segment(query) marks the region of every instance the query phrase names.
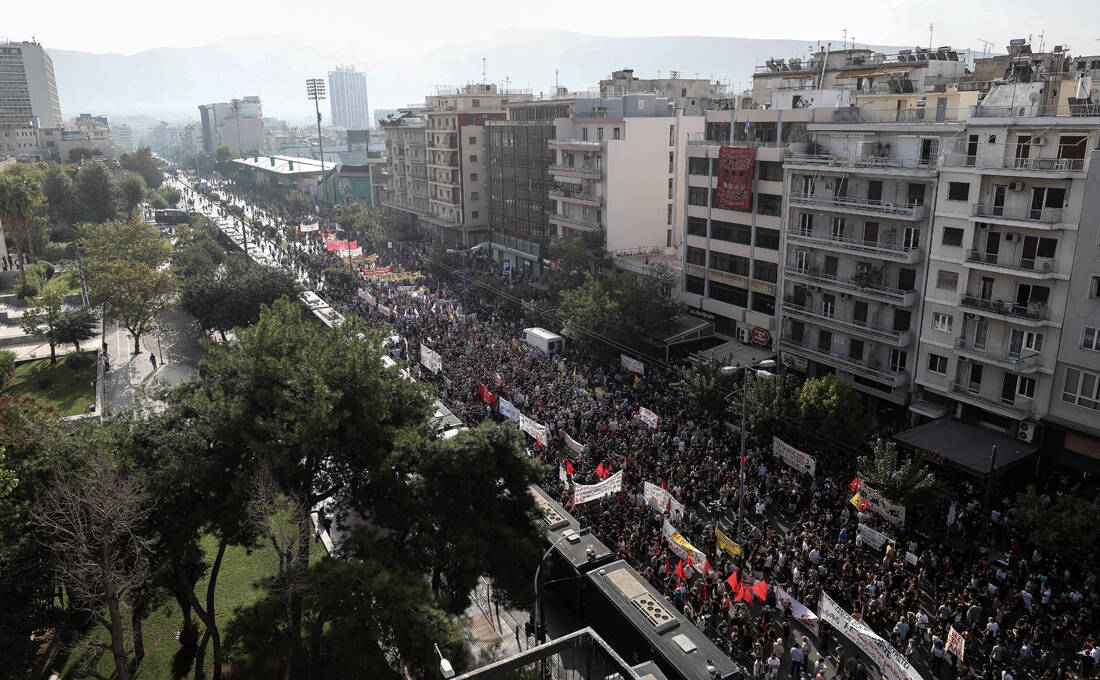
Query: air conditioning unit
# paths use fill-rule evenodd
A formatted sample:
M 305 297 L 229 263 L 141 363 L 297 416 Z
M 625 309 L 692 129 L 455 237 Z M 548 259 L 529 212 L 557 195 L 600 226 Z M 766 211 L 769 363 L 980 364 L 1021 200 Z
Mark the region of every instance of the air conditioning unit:
M 1007 243 L 1012 243 L 1016 242 L 1020 240 L 1020 235 L 1017 233 L 1008 232 L 1004 234 L 1004 241 Z
M 736 331 L 736 336 L 737 340 L 741 342 L 746 344 L 750 342 L 749 331 L 747 327 L 740 326 L 735 329 Z
M 1008 185 L 1009 191 L 1020 191 L 1024 190 L 1024 182 L 1013 181 Z
M 1016 435 L 1019 440 L 1027 443 L 1031 443 L 1035 440 L 1038 433 L 1039 426 L 1036 423 L 1028 421 L 1022 421 L 1018 423 Z
M 1041 146 L 1046 144 L 1046 138 L 1042 136 L 1036 136 L 1031 138 L 1031 144 L 1035 146 Z
M 973 313 L 968 312 L 964 314 L 966 318 L 971 319 L 975 318 L 976 315 Z

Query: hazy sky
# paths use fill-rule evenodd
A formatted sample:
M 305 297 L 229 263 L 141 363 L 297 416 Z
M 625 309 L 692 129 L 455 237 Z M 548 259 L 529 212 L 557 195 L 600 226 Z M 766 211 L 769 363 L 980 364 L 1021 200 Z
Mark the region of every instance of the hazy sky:
M 418 40 L 436 45 L 488 37 L 514 27 L 552 28 L 609 36 L 701 35 L 839 41 L 846 28 L 849 40 L 878 44 L 929 44 L 929 23 L 934 23 L 933 44 L 982 50 L 981 39 L 991 40 L 1000 51 L 1010 38 L 1032 36 L 1037 48 L 1044 30 L 1046 47 L 1067 43 L 1074 54 L 1100 53 L 1100 4 L 1092 0 L 1062 0 L 1053 4 L 1029 0 L 861 0 L 758 2 L 733 3 L 728 0 L 696 0 L 684 3 L 632 0 L 562 1 L 484 0 L 474 3 L 447 1 L 313 3 L 282 0 L 254 3 L 229 0 L 197 0 L 167 5 L 138 0 L 102 0 L 96 4 L 91 23 L 74 19 L 87 15 L 88 4 L 73 0 L 57 0 L 46 14 L 37 3 L 6 2 L 0 36 L 21 41 L 32 36 L 49 48 L 130 54 L 153 47 L 194 47 L 233 35 L 258 34 L 340 45 L 414 50 Z

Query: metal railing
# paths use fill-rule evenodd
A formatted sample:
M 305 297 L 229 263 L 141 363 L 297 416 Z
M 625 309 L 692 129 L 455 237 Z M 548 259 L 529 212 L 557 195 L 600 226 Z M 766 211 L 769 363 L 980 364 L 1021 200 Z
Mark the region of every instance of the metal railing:
M 602 175 L 602 168 L 593 166 L 577 165 L 552 164 L 547 168 L 551 172 L 575 172 L 589 174 Z
M 558 187 L 552 187 L 548 190 L 548 194 L 555 197 L 568 198 L 598 202 L 603 199 L 599 196 L 581 191 L 573 191 Z
M 867 321 L 863 321 L 852 318 L 845 318 L 832 314 L 825 314 L 795 303 L 794 298 L 783 298 L 783 311 L 806 317 L 818 322 L 839 327 L 848 330 L 863 333 L 897 343 L 901 341 L 910 331 L 900 331 L 881 326 Z
M 950 167 L 969 167 L 983 169 L 1001 169 L 1040 172 L 1079 172 L 1084 170 L 1086 159 L 1052 158 L 1036 158 L 1030 157 L 1024 158 L 984 157 L 955 152 L 944 154 L 944 165 Z
M 550 221 L 562 222 L 590 229 L 601 229 L 602 225 L 596 219 L 582 216 L 575 216 L 557 213 L 548 215 Z
M 961 306 L 971 309 L 997 314 L 1038 321 L 1048 319 L 1048 310 L 1046 305 L 1036 303 L 1022 304 L 1009 300 L 990 300 L 968 294 L 961 299 Z
M 956 339 L 956 348 L 963 353 L 976 355 L 983 359 L 999 362 L 1008 365 L 1011 370 L 1022 371 L 1030 371 L 1038 368 L 1039 352 L 1014 350 L 985 343 L 977 343 L 972 340 L 960 337 Z
M 909 294 L 915 294 L 914 290 L 903 290 L 878 285 L 860 286 L 851 281 L 841 279 L 834 275 L 823 274 L 814 270 L 801 270 L 793 268 L 785 268 L 785 275 L 801 279 L 827 287 L 849 292 L 857 295 L 861 293 L 887 298 L 897 304 L 902 304 Z
M 903 370 L 894 370 L 877 360 L 865 360 L 855 358 L 809 345 L 795 340 L 789 336 L 781 336 L 781 345 L 790 347 L 799 352 L 807 354 L 816 360 L 835 365 L 850 372 L 861 374 L 890 383 L 895 386 L 904 384 L 907 373 Z
M 1053 269 L 1053 261 L 1049 258 L 1031 258 L 1002 256 L 998 254 L 982 252 L 978 250 L 968 250 L 966 262 L 1009 268 L 1038 273 L 1051 273 Z
M 989 406 L 995 409 L 1003 409 L 1012 412 L 1017 419 L 1023 420 L 1030 416 L 1031 412 L 1030 405 L 1026 408 L 1021 408 L 1015 404 L 1015 398 L 1011 401 L 1006 400 L 1002 397 L 1001 399 L 993 399 L 985 396 L 978 392 L 970 390 L 968 386 L 960 382 L 953 382 L 950 388 L 952 392 L 966 399 L 970 399 Z
M 605 140 L 564 139 L 552 139 L 548 141 L 548 145 L 551 147 L 563 145 L 582 146 L 597 148 L 602 146 Z
M 881 254 L 908 258 L 919 252 L 919 248 L 915 246 L 909 246 L 902 244 L 875 242 L 831 236 L 827 237 L 819 236 L 794 230 L 789 232 L 789 239 L 826 246 L 834 246 L 869 254 Z
M 930 106 L 910 106 L 905 108 L 887 107 L 852 106 L 844 108 L 822 108 L 814 110 L 813 123 L 870 123 L 891 122 L 914 123 L 952 123 L 966 120 L 969 115 L 969 107 L 954 107 L 938 109 L 933 100 Z
M 1088 102 L 1044 105 L 1034 105 L 1028 102 L 1007 106 L 996 106 L 978 105 L 974 107 L 973 117 L 1028 117 L 1051 116 L 1100 117 L 1100 104 Z
M 873 168 L 893 169 L 893 168 L 934 170 L 936 166 L 936 158 L 923 159 L 919 158 L 902 158 L 887 156 L 876 156 L 853 154 L 793 154 L 787 158 L 787 164 L 799 164 L 838 167 Z
M 971 205 L 971 215 L 976 217 L 997 218 L 1039 222 L 1048 224 L 1061 223 L 1063 216 L 1063 209 L 1047 207 L 1041 208 L 1019 208 L 976 203 Z
M 792 193 L 789 200 L 844 209 L 850 209 L 874 212 L 890 215 L 906 216 L 918 218 L 923 216 L 925 209 L 925 205 L 916 203 L 908 205 L 869 199 L 863 199 L 854 197 Z

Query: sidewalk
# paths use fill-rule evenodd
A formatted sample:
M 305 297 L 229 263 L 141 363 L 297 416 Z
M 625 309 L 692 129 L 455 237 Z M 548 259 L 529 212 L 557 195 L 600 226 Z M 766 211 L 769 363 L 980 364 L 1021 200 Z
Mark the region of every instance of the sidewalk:
M 162 384 L 173 386 L 184 382 L 196 369 L 203 352 L 199 342 L 201 335 L 188 314 L 177 310 L 160 318 L 161 331 L 141 337 L 141 354 L 133 354 L 133 338 L 115 323 L 109 323 L 105 336 L 111 368 L 105 375 L 104 402 L 105 415 L 145 405 L 148 391 L 153 385 Z M 157 367 L 155 372 L 150 358 L 150 352 L 157 356 Z

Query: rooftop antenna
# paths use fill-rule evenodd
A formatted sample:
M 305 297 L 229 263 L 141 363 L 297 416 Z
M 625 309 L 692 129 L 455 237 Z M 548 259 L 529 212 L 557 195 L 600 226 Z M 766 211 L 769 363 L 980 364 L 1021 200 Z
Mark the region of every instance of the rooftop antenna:
M 1038 52 L 1043 52 L 1044 45 L 1045 43 L 1044 39 L 1045 35 L 1045 29 L 1043 29 L 1043 31 L 1039 33 L 1040 44 Z
M 994 45 L 994 42 L 979 38 L 977 39 L 983 46 L 983 58 L 988 58 L 990 48 Z
M 555 67 L 555 95 L 558 93 L 560 85 L 559 84 L 559 69 Z
M 487 60 L 484 56 L 482 59 L 482 84 L 487 84 Z
M 847 48 L 847 36 L 848 32 L 846 28 L 842 30 L 843 38 L 843 46 L 846 51 Z
M 930 22 L 929 27 L 929 52 L 932 52 L 933 38 L 934 24 Z

